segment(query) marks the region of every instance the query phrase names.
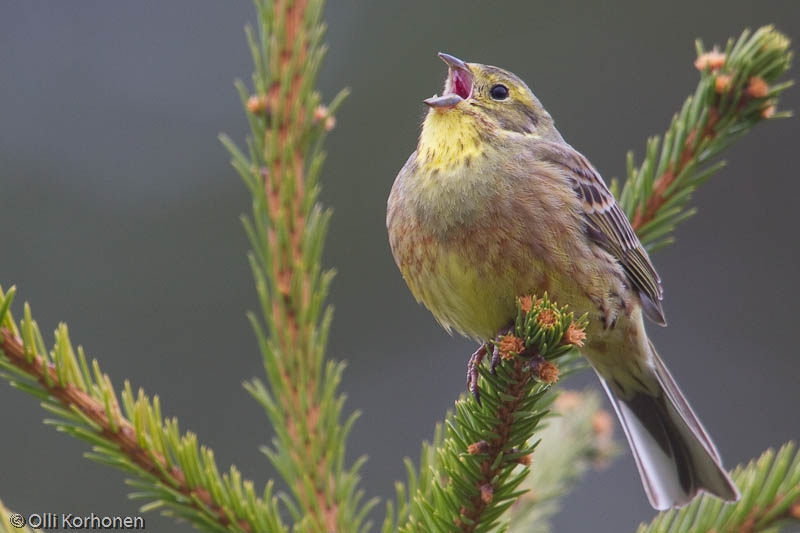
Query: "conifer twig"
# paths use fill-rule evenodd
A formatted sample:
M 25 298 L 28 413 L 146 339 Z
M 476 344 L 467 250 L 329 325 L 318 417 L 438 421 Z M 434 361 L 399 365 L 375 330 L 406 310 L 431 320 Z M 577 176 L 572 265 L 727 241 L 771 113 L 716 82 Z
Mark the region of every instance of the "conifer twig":
M 649 525 L 641 524 L 637 533 L 680 533 L 688 531 L 727 533 L 750 533 L 776 531 L 778 527 L 789 523 L 800 524 L 800 455 L 794 442 L 789 442 L 776 452 L 772 448 L 745 466 L 739 466 L 730 474 L 742 494 L 740 501 L 734 504 L 729 504 L 704 494 L 682 509 L 661 512 Z
M 484 366 L 480 365 L 482 400 L 480 405 L 470 396 L 463 395 L 456 403 L 454 412 L 446 417 L 444 438 L 437 444 L 435 456 L 428 459 L 432 476 L 421 475 L 430 485 L 418 487 L 416 494 L 407 493 L 401 486 L 398 491 L 398 516 L 389 513 L 383 531 L 390 530 L 392 521 L 396 520 L 400 532 L 450 531 L 468 533 L 492 531 L 500 525 L 502 515 L 522 493 L 518 488 L 527 474 L 531 454 L 537 445 L 529 440 L 539 426 L 554 396 L 548 392 L 559 377 L 575 368 L 575 346 L 581 346 L 586 317 L 576 318 L 564 307 L 559 307 L 545 296 L 539 298 L 528 296 L 518 301 L 519 317 L 511 333 L 500 338 L 495 346 L 500 360 L 493 373 Z
M 7 328 L 0 328 L 0 342 L 3 352 L 18 369 L 35 378 L 47 394 L 69 409 L 76 409 L 86 416 L 88 420 L 99 427 L 98 436 L 116 444 L 121 452 L 146 473 L 158 478 L 160 482 L 170 486 L 192 500 L 198 500 L 197 511 L 203 505 L 216 517 L 222 527 L 227 527 L 230 521 L 225 512 L 213 499 L 208 491 L 201 487 L 189 487 L 184 472 L 177 466 L 169 466 L 162 455 L 142 448 L 137 439 L 136 431 L 130 421 L 121 416 L 118 406 L 112 406 L 112 411 L 107 411 L 101 402 L 69 382 L 60 384 L 55 365 L 45 363 L 40 355 L 34 355 L 28 360 L 22 339 L 16 336 Z M 252 531 L 250 525 L 244 520 L 237 524 L 243 531 Z
M 535 451 L 530 475 L 524 481 L 519 488 L 528 490 L 509 509 L 509 531 L 516 533 L 546 533 L 552 530 L 550 519 L 559 511 L 559 499 L 575 485 L 584 473 L 593 467 L 602 468 L 620 451 L 613 438 L 614 421 L 612 415 L 602 408 L 602 398 L 596 390 L 579 391 L 561 390 L 552 404 L 553 416 L 548 416 L 546 425 L 537 435 L 540 441 Z
M 313 86 L 324 52 L 323 0 L 255 0 L 258 17 L 257 31 L 246 29 L 255 67 L 252 97 L 242 83 L 237 84 L 252 127 L 246 157 L 226 136 L 222 138 L 253 197 L 253 214 L 243 222 L 253 248 L 250 261 L 264 317 L 250 316 L 264 360 L 269 388 L 256 379 L 245 386 L 264 407 L 276 432 L 273 448 L 263 449 L 288 484 L 294 497 L 281 495 L 285 510 L 272 495 L 272 482 L 267 483 L 262 499 L 255 496 L 252 482 L 244 481 L 236 468 L 220 477 L 211 450 L 198 447 L 194 434 L 179 434 L 176 420 L 161 420 L 159 398 L 151 400 L 140 391 L 136 398 L 127 383 L 119 402 L 108 378 L 94 361 L 90 369 L 81 350 L 74 353 L 64 324 L 56 332 L 56 347 L 49 353 L 26 304 L 25 317 L 19 329 L 7 313 L 14 292 L 1 298 L 0 317 L 5 315 L 0 348 L 0 366 L 13 385 L 44 400 L 43 406 L 57 416 L 50 424 L 95 445 L 88 457 L 131 473 L 136 497 L 148 500 L 145 510 L 159 507 L 166 513 L 182 516 L 203 529 L 241 531 L 285 531 L 281 518 L 287 508 L 294 519 L 294 531 L 326 532 L 366 530 L 365 517 L 373 503 L 361 504 L 363 493 L 358 487 L 360 460 L 347 469 L 345 465 L 345 441 L 356 414 L 341 423 L 344 396 L 337 391 L 344 365 L 325 361 L 324 351 L 332 310 L 324 304 L 333 272 L 321 270 L 321 251 L 331 213 L 317 205 L 319 173 L 323 159 L 322 140 L 335 123 L 334 114 L 346 93 L 344 90 L 326 108 Z
M 99 462 L 119 468 L 133 477 L 128 482 L 139 490 L 131 497 L 149 500 L 143 509 L 161 508 L 166 514 L 178 515 L 208 529 L 247 532 L 285 530 L 271 494 L 271 483 L 266 487 L 263 500 L 255 495 L 252 482 L 243 481 L 235 468 L 220 477 L 212 454 L 207 448 L 198 448 L 196 436 L 190 433 L 180 435 L 176 421 L 162 421 L 159 398 L 151 400 L 140 390 L 136 398 L 127 382 L 120 403 L 107 374 L 102 373 L 97 362 L 88 363 L 82 349 L 73 350 L 65 324 L 57 328 L 55 346 L 49 353 L 26 303 L 23 321 L 18 326 L 8 310 L 16 292 L 13 287 L 6 295 L 0 288 L 0 371 L 8 377 L 14 386 L 40 398 L 45 408 L 57 417 L 49 422 L 58 429 L 92 443 L 93 451 L 86 455 Z
M 671 242 L 670 234 L 678 224 L 693 215 L 696 210 L 686 209 L 693 190 L 724 166 L 724 161 L 710 164 L 713 159 L 761 121 L 790 116 L 790 112 L 775 112 L 780 94 L 792 85 L 792 81 L 778 83 L 778 79 L 788 70 L 792 59 L 788 38 L 770 26 L 765 26 L 752 33 L 746 29 L 736 42 L 731 38 L 724 52 L 704 50 L 701 40 L 696 43 L 698 57 L 694 65 L 702 74 L 694 95 L 687 98 L 680 112 L 675 115 L 662 141 L 658 136 L 648 140 L 644 162 L 635 169 L 632 152 L 628 152 L 628 177 L 619 199 L 621 206 L 628 216 L 642 243 L 651 251 Z M 614 181 L 612 189 L 619 188 Z
M 251 127 L 247 156 L 225 135 L 221 139 L 233 156 L 233 163 L 253 195 L 253 214 L 243 220 L 252 248 L 250 261 L 261 305 L 262 318 L 249 314 L 261 349 L 268 385 L 255 378 L 245 386 L 264 408 L 276 433 L 272 448 L 263 449 L 291 489 L 294 498 L 283 498 L 300 531 L 331 532 L 358 531 L 371 504 L 359 505 L 358 472 L 362 459 L 349 469 L 344 466 L 345 441 L 356 414 L 341 422 L 344 398 L 337 390 L 344 365 L 325 361 L 324 350 L 333 310 L 324 303 L 333 272 L 321 270 L 321 252 L 331 212 L 318 206 L 318 175 L 324 156 L 320 143 L 335 123 L 333 114 L 347 92 L 341 92 L 327 108 L 313 87 L 325 50 L 321 43 L 325 28 L 321 21 L 323 0 L 255 0 L 259 18 L 258 31 L 246 30 L 255 66 L 252 95 L 242 82 L 237 84 Z

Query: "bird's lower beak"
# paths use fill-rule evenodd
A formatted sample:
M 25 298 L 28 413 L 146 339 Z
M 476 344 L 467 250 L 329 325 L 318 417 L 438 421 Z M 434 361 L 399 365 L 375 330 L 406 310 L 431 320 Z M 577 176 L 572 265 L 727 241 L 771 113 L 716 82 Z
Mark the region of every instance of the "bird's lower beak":
M 460 102 L 469 98 L 472 94 L 473 75 L 468 64 L 461 60 L 451 55 L 443 53 L 438 53 L 439 57 L 448 65 L 449 69 L 443 95 L 430 98 L 423 101 L 432 108 L 446 109 L 455 107 Z
M 447 94 L 440 96 L 436 96 L 423 100 L 424 103 L 433 108 L 451 108 L 455 106 L 463 100 L 461 97 L 455 94 Z

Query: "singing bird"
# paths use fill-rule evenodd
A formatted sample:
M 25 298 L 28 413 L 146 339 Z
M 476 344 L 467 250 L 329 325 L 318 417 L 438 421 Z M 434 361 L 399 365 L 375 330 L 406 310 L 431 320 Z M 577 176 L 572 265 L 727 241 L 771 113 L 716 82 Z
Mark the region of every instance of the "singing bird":
M 548 292 L 554 301 L 569 304 L 578 315 L 588 313 L 590 319 L 583 353 L 597 373 L 615 409 L 635 459 L 648 499 L 655 509 L 681 507 L 703 491 L 729 502 L 739 499 L 738 491 L 722 466 L 719 453 L 647 337 L 642 317 L 665 326 L 660 278 L 627 219 L 597 171 L 584 156 L 564 141 L 551 117 L 525 83 L 515 75 L 498 67 L 464 62 L 448 54 L 438 54 L 449 67 L 443 94 L 424 100 L 428 107 L 416 148 L 398 174 L 388 199 L 387 224 L 392 253 L 410 290 L 448 331 L 454 330 L 484 343 L 512 324 L 518 296 Z

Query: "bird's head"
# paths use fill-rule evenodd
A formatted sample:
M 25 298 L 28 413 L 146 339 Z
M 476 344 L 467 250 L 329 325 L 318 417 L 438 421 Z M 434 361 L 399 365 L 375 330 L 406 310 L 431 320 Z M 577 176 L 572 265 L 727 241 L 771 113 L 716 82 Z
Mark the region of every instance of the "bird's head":
M 507 132 L 542 137 L 550 137 L 554 131 L 552 118 L 525 83 L 513 73 L 496 67 L 475 63 L 467 63 L 453 56 L 443 53 L 437 54 L 448 65 L 448 73 L 442 95 L 429 98 L 424 101 L 431 109 L 425 120 L 445 120 L 452 123 L 459 115 L 474 127 L 487 130 L 496 129 Z

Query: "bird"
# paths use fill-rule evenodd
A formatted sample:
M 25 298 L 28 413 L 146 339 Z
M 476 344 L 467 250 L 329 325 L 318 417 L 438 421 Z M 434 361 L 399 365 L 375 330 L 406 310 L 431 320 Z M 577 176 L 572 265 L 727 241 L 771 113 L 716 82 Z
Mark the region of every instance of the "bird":
M 423 303 L 445 329 L 478 340 L 481 346 L 507 329 L 515 318 L 517 297 L 547 292 L 551 299 L 588 315 L 587 340 L 581 351 L 599 377 L 622 426 L 651 506 L 660 510 L 684 506 L 702 491 L 728 502 L 739 500 L 739 492 L 724 468 L 715 445 L 654 348 L 645 331 L 644 318 L 665 327 L 662 283 L 647 253 L 612 193 L 589 160 L 565 141 L 540 101 L 517 75 L 497 67 L 463 61 L 451 55 L 438 54 L 449 69 L 442 94 L 423 100 L 427 107 L 416 148 L 397 175 L 388 198 L 386 222 L 392 254 L 415 300 Z

